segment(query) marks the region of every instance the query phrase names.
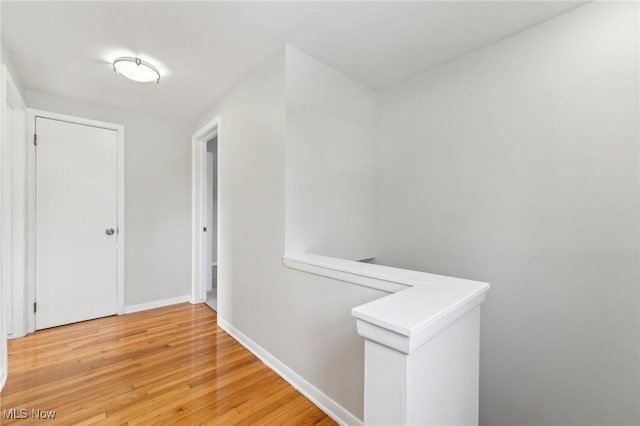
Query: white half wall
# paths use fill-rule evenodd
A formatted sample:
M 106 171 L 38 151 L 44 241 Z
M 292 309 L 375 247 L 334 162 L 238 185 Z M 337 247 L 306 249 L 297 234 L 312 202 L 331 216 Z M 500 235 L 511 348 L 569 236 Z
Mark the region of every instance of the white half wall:
M 492 290 L 482 310 L 480 400 L 480 425 L 607 425 L 640 423 L 639 214 L 639 86 L 638 3 L 594 2 L 383 91 L 380 95 L 379 195 L 380 231 L 377 259 L 382 264 L 492 282 Z
M 162 118 L 125 110 L 100 106 L 51 94 L 26 90 L 26 102 L 29 107 L 48 111 L 125 125 L 125 223 L 126 237 L 125 260 L 125 306 L 131 306 L 184 296 L 191 292 L 191 134 L 187 125 Z
M 286 189 L 286 251 L 293 253 L 311 253 L 353 260 L 367 259 L 375 256 L 376 229 L 376 161 L 377 101 L 374 91 L 288 44 L 286 51 Z

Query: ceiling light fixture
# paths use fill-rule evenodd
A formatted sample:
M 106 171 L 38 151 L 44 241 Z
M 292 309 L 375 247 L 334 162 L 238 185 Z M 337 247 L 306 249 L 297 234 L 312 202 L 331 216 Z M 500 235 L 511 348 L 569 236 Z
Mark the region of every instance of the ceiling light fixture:
M 114 72 L 122 75 L 134 81 L 146 83 L 147 82 L 154 82 L 159 83 L 161 77 L 159 71 L 152 65 L 144 61 L 137 57 L 119 57 L 113 61 Z

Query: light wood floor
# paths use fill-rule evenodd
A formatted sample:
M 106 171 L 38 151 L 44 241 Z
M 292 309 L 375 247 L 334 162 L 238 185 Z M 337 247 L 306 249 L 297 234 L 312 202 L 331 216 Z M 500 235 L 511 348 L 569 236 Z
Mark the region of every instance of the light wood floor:
M 1 410 L 26 408 L 30 417 L 33 409 L 56 411 L 56 424 L 198 425 L 203 424 L 336 424 L 325 414 L 217 326 L 215 313 L 203 305 L 182 304 L 138 313 L 99 319 L 41 331 L 9 343 L 9 379 L 0 397 Z M 8 420 L 0 415 L 0 424 L 51 424 L 55 422 L 30 418 L 24 420 Z

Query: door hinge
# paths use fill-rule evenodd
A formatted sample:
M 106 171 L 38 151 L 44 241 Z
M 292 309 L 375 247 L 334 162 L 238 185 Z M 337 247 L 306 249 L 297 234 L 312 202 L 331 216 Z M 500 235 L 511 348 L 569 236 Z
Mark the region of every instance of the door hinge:
M 33 143 L 34 141 L 34 146 L 37 146 L 37 134 L 34 134 Z
M 37 302 L 34 302 L 33 305 L 33 312 L 36 313 L 37 311 Z

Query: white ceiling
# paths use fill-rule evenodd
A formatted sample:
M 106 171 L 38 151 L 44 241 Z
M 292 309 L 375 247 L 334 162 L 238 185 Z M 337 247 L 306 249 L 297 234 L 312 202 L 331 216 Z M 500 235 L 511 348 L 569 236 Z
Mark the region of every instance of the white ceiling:
M 580 2 L 369 2 L 233 2 L 12 2 L 2 1 L 2 35 L 5 48 L 24 87 L 110 106 L 121 107 L 191 122 L 242 76 L 288 42 L 331 65 L 374 89 L 380 89 L 474 49 L 494 42 L 578 6 Z M 136 84 L 114 74 L 110 63 L 116 56 L 138 56 L 157 65 L 164 74 L 160 84 Z

